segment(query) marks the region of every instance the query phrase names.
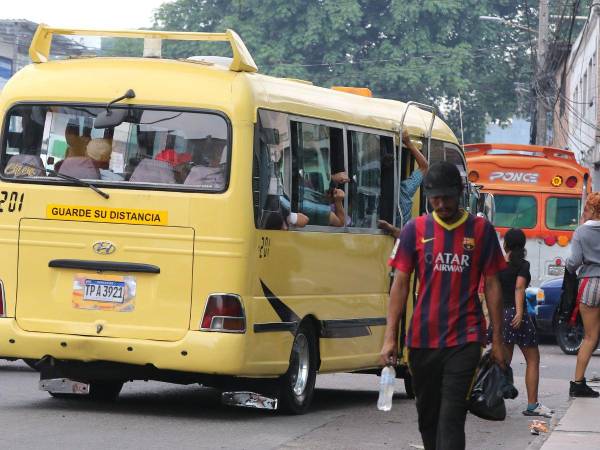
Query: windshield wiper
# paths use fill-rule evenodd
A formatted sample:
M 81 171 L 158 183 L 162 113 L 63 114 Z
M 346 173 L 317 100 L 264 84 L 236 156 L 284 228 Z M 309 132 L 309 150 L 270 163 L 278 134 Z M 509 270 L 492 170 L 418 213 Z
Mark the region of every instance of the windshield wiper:
M 21 165 L 39 170 L 43 170 L 53 176 L 66 180 L 70 181 L 77 185 L 81 186 L 88 187 L 106 199 L 109 199 L 109 194 L 101 190 L 93 184 L 73 176 L 62 174 L 58 172 L 53 169 L 47 168 L 41 168 L 37 166 L 22 162 L 20 162 Z

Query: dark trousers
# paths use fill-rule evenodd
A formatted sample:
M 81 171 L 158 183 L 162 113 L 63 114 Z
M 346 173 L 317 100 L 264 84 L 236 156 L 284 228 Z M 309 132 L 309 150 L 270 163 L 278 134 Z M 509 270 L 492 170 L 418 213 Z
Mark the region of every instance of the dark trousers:
M 465 450 L 465 434 L 464 430 L 468 403 L 467 398 L 472 386 L 477 366 L 481 356 L 481 346 L 477 343 L 470 343 L 462 346 L 438 349 L 425 349 L 411 348 L 409 352 L 409 366 L 412 376 L 418 414 L 419 429 L 422 437 L 425 450 Z

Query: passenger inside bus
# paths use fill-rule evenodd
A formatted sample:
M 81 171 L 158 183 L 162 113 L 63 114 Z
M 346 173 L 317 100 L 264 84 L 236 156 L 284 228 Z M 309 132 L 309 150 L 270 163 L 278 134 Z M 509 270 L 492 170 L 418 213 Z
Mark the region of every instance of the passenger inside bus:
M 260 111 L 260 127 L 257 136 L 258 138 L 254 161 L 254 171 L 257 176 L 253 177 L 257 223 L 257 228 L 275 230 L 288 230 L 292 228 L 302 228 L 310 222 L 308 216 L 291 208 L 291 196 L 286 188 L 286 183 L 291 166 L 291 150 L 288 118 L 286 114 L 270 111 Z
M 58 172 L 60 174 L 76 178 L 98 180 L 100 179 L 100 171 L 94 164 L 93 160 L 87 156 L 75 156 L 64 159 L 60 165 Z
M 292 212 L 290 199 L 285 193 L 283 175 L 282 176 L 284 161 L 283 157 L 284 151 L 278 141 L 278 144 L 269 145 L 263 143 L 264 147 L 263 163 L 266 165 L 262 170 L 263 173 L 269 173 L 269 177 L 263 177 L 268 184 L 268 191 L 262 215 L 262 228 L 276 230 L 289 230 L 291 226 L 301 228 L 305 226 L 309 223 L 309 219 L 306 215 L 299 212 Z
M 17 155 L 13 155 L 9 160 L 4 171 L 4 175 L 10 178 L 33 177 L 41 177 L 45 176 L 44 166 L 41 158 L 36 155 L 19 154 Z
M 301 186 L 300 193 L 299 210 L 308 217 L 311 225 L 342 227 L 346 225 L 346 213 L 344 207 L 345 192 L 340 188 L 335 179 L 343 180 L 348 178 L 343 169 L 343 130 L 326 126 L 295 122 L 297 141 L 296 153 L 301 153 L 303 168 L 300 181 Z
M 128 181 L 134 182 L 149 183 L 172 184 L 176 183 L 174 168 L 167 162 L 163 160 L 154 159 L 154 144 L 158 133 L 154 131 L 141 130 L 139 124 L 136 131 L 138 148 L 138 154 L 129 160 L 130 166 L 135 166 Z
M 92 161 L 94 165 L 98 169 L 102 180 L 113 181 L 123 181 L 125 177 L 110 170 L 109 169 L 109 165 L 113 151 L 112 150 L 112 140 L 105 138 L 94 138 L 89 141 L 86 148 L 86 154 Z
M 78 156 L 82 157 L 86 155 L 86 147 L 90 140 L 89 134 L 86 136 L 81 136 L 79 123 L 70 121 L 65 128 L 65 139 L 67 146 L 65 153 L 65 158 L 74 157 Z
M 214 139 L 210 134 L 204 139 L 202 139 L 196 147 L 192 159 L 192 167 L 185 179 L 184 184 L 189 185 L 193 185 L 214 190 L 223 190 L 225 187 L 225 169 L 227 162 L 226 142 L 218 139 Z

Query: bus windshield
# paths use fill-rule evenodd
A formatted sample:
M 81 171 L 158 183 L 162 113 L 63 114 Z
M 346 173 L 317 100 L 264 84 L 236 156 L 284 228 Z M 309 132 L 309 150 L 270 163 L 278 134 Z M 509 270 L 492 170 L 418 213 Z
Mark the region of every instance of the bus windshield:
M 535 197 L 526 195 L 504 195 L 494 194 L 496 212 L 495 215 L 494 225 L 498 227 L 521 228 L 534 228 L 537 222 L 537 202 Z
M 95 184 L 113 184 L 117 187 L 138 184 L 167 188 L 220 192 L 226 190 L 229 168 L 228 124 L 223 117 L 215 113 L 195 112 L 129 107 L 123 123 L 109 128 L 94 128 L 96 116 L 107 109 L 100 107 L 45 105 L 24 105 L 12 108 L 7 115 L 0 164 L 0 175 L 4 178 L 17 178 L 35 182 L 60 182 L 59 178 L 52 175 L 52 171 L 78 179 L 93 180 Z
M 579 211 L 580 211 L 581 199 L 577 197 L 551 197 L 547 199 L 546 212 L 546 225 L 549 229 L 562 230 L 568 230 L 572 231 L 576 229 L 578 223 Z

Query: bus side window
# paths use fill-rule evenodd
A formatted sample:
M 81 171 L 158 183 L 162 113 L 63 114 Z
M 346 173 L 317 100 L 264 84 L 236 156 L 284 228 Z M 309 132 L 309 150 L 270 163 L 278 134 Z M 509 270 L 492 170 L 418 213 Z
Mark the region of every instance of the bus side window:
M 394 203 L 395 202 L 394 187 L 394 143 L 393 138 L 387 136 L 380 137 L 381 151 L 381 195 L 379 201 L 379 218 L 388 222 L 389 223 L 393 223 L 394 211 L 396 207 Z
M 336 225 L 341 227 L 345 224 L 336 222 L 337 213 L 331 195 L 331 189 L 332 160 L 336 166 L 342 160 L 344 152 L 343 143 L 343 136 L 340 129 L 332 128 L 324 125 L 299 122 L 292 122 L 293 148 L 294 157 L 293 168 L 297 185 L 298 211 L 306 215 L 309 220 L 308 225 L 325 226 Z M 294 192 L 294 181 L 291 188 Z M 332 151 L 336 156 L 332 157 Z M 338 187 L 343 190 L 343 186 Z
M 400 183 L 410 177 L 416 167 L 415 168 L 416 161 L 407 147 L 403 146 L 401 148 L 401 170 L 399 176 L 398 185 L 400 190 Z M 396 226 L 399 227 L 405 225 L 408 221 L 408 217 L 403 217 L 404 224 L 400 223 L 401 219 L 399 211 L 396 215 Z M 423 202 L 421 201 L 418 207 L 422 209 Z M 413 209 L 411 207 L 411 214 L 413 213 Z M 418 214 L 422 212 L 419 208 Z M 397 206 L 395 206 L 395 210 L 397 210 Z
M 350 184 L 349 212 L 352 227 L 377 229 L 377 219 L 379 218 L 381 191 L 382 139 L 379 135 L 355 131 L 349 131 L 349 149 L 350 175 L 354 182 Z
M 253 197 L 255 220 L 256 227 L 260 229 L 288 229 L 287 219 L 292 211 L 289 181 L 289 173 L 291 169 L 291 159 L 289 124 L 287 114 L 270 111 L 260 110 L 258 122 L 255 131 L 253 167 Z

